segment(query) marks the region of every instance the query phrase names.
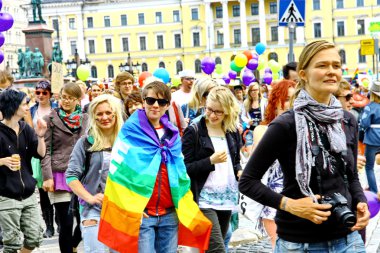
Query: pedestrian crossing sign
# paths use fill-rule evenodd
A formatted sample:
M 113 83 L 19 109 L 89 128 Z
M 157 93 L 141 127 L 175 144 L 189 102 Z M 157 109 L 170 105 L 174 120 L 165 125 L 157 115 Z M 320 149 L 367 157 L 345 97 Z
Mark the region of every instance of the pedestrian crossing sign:
M 297 26 L 304 26 L 305 20 L 305 0 L 280 0 L 279 3 L 279 21 L 278 19 L 279 26 L 288 26 L 288 23 L 294 22 Z

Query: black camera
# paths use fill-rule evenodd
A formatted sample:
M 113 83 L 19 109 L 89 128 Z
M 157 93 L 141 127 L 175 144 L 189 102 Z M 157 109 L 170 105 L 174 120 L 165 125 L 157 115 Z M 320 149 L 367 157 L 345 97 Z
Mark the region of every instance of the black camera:
M 349 208 L 347 204 L 347 200 L 344 196 L 339 193 L 333 193 L 332 195 L 324 196 L 318 201 L 322 204 L 331 204 L 332 206 L 331 210 L 332 214 L 334 214 L 337 221 L 345 227 L 350 228 L 354 226 L 356 222 L 356 218 L 354 214 Z
M 260 124 L 260 119 L 254 118 L 252 120 L 252 124 L 249 129 L 253 131 L 255 128 L 256 127 Z

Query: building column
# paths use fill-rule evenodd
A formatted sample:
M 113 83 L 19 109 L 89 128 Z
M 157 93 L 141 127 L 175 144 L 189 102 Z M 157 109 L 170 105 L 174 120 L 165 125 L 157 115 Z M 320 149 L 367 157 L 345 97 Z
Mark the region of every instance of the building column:
M 265 10 L 265 4 L 264 0 L 259 0 L 259 18 L 260 36 L 260 42 L 265 44 L 266 46 L 266 31 Z
M 205 5 L 206 20 L 207 30 L 207 44 L 206 46 L 207 50 L 210 50 L 214 48 L 214 43 L 215 45 L 214 38 L 214 25 L 213 14 L 210 2 L 206 2 Z
M 240 23 L 241 43 L 241 47 L 245 48 L 248 47 L 247 40 L 247 29 L 246 12 L 246 0 L 239 0 L 240 4 Z
M 76 15 L 77 27 L 77 46 L 78 52 L 80 59 L 84 59 L 86 58 L 85 55 L 84 38 L 84 27 L 83 22 L 82 15 L 81 13 Z
M 283 26 L 279 26 L 278 29 L 278 44 L 280 45 L 284 45 L 285 43 L 285 38 L 284 40 L 285 34 L 285 27 Z
M 301 44 L 305 43 L 305 33 L 304 28 L 303 26 L 299 26 L 299 28 L 297 25 L 296 30 L 296 43 L 301 43 Z
M 230 48 L 230 29 L 229 24 L 228 7 L 228 0 L 224 0 L 223 2 L 222 0 L 223 14 L 223 30 L 224 44 L 224 48 Z
M 60 43 L 60 45 L 62 52 L 62 57 L 67 60 L 71 54 L 70 50 L 70 46 L 68 43 L 67 30 L 68 32 L 67 23 L 67 19 L 65 15 L 61 15 L 60 18 L 61 23 L 59 27 L 61 33 L 62 39 Z

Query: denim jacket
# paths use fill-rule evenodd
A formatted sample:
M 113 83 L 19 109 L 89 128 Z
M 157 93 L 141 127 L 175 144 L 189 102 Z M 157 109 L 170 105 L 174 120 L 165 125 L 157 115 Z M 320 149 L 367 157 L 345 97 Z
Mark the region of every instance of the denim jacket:
M 365 105 L 364 111 L 360 120 L 360 127 L 364 129 L 365 130 L 364 143 L 365 144 L 375 146 L 380 146 L 380 104 L 375 102 L 370 102 L 366 107 Z

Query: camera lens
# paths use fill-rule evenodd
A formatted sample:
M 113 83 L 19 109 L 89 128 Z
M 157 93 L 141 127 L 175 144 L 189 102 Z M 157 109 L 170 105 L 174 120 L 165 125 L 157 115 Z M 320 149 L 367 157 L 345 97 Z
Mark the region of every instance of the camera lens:
M 356 217 L 348 207 L 344 206 L 345 207 L 336 207 L 334 211 L 333 212 L 335 213 L 336 217 L 340 224 L 343 224 L 345 228 L 350 228 L 354 226 L 356 222 Z

